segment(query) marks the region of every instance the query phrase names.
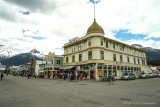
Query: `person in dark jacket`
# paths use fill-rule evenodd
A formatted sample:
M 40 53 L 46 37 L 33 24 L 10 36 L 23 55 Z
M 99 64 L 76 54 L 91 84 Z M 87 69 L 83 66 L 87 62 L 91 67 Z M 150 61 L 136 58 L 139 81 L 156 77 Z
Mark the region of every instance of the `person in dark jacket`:
M 27 76 L 29 80 L 30 75 L 29 72 L 27 75 Z
M 113 84 L 112 80 L 113 78 L 111 74 L 111 72 L 108 77 L 109 79 L 109 84 Z
M 3 72 L 1 72 L 1 82 L 3 78 Z

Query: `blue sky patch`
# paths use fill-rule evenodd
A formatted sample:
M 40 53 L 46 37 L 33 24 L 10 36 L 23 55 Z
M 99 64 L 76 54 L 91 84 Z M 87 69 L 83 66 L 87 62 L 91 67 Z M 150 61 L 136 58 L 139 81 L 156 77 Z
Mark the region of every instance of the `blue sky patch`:
M 22 13 L 24 15 L 28 15 L 32 12 L 26 11 L 19 11 L 19 13 Z
M 101 0 L 90 0 L 88 1 L 94 4 L 98 4 Z
M 23 28 L 22 32 L 24 33 L 28 31 L 31 31 L 29 30 L 24 30 Z
M 145 40 L 149 40 L 160 41 L 160 38 L 150 38 L 148 39 Z
M 64 48 L 57 48 L 54 50 L 60 50 L 64 51 Z
M 40 40 L 47 39 L 44 37 L 40 36 L 36 36 L 26 35 L 22 35 L 25 37 L 31 37 L 31 38 Z
M 121 30 L 118 32 L 114 32 L 116 33 L 115 37 L 123 41 L 134 39 L 140 40 L 138 39 L 143 39 L 147 36 L 146 35 L 140 34 L 132 34 L 127 32 L 129 31 L 125 30 Z
M 32 32 L 35 34 L 38 34 L 39 32 L 39 30 L 37 30 Z

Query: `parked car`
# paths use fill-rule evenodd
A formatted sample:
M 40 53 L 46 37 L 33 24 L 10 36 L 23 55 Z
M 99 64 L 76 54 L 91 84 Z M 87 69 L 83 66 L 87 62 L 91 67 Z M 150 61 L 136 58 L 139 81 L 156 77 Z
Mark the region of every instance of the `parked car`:
M 153 76 L 153 73 L 148 73 L 149 77 L 152 78 L 153 78 L 154 74 Z
M 121 79 L 124 80 L 135 80 L 136 79 L 136 75 L 133 73 L 127 73 L 123 75 L 122 75 Z
M 160 72 L 156 72 L 158 78 L 159 76 L 160 78 Z
M 155 78 L 157 77 L 157 73 L 153 72 L 152 74 L 154 79 Z
M 151 77 L 150 76 L 149 73 L 143 73 L 139 75 L 139 79 L 140 78 L 146 79 Z

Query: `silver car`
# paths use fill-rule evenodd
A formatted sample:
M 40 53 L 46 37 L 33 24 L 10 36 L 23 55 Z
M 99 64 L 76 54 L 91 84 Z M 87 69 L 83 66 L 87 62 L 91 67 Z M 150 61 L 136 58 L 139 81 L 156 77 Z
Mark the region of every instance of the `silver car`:
M 149 73 L 143 73 L 139 75 L 139 79 L 140 78 L 146 79 L 151 77 L 150 76 Z
M 124 80 L 135 80 L 136 79 L 136 75 L 132 73 L 126 73 L 122 75 L 121 79 Z

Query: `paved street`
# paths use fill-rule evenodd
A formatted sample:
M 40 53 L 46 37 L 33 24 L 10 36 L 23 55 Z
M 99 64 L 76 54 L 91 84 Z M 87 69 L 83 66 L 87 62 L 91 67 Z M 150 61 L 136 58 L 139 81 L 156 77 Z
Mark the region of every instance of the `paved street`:
M 138 106 L 145 107 L 149 106 L 154 107 L 160 107 L 160 78 L 144 79 L 140 79 L 129 81 L 123 81 L 119 80 L 114 83 L 114 85 L 109 85 L 108 82 L 94 82 L 90 80 L 84 80 L 76 82 L 71 82 L 62 80 L 36 79 L 29 79 L 29 80 L 25 77 L 15 77 L 11 75 L 10 74 L 7 78 L 5 75 L 4 81 L 0 81 L 0 107 L 119 107 L 126 106 L 124 107 L 133 106 Z

